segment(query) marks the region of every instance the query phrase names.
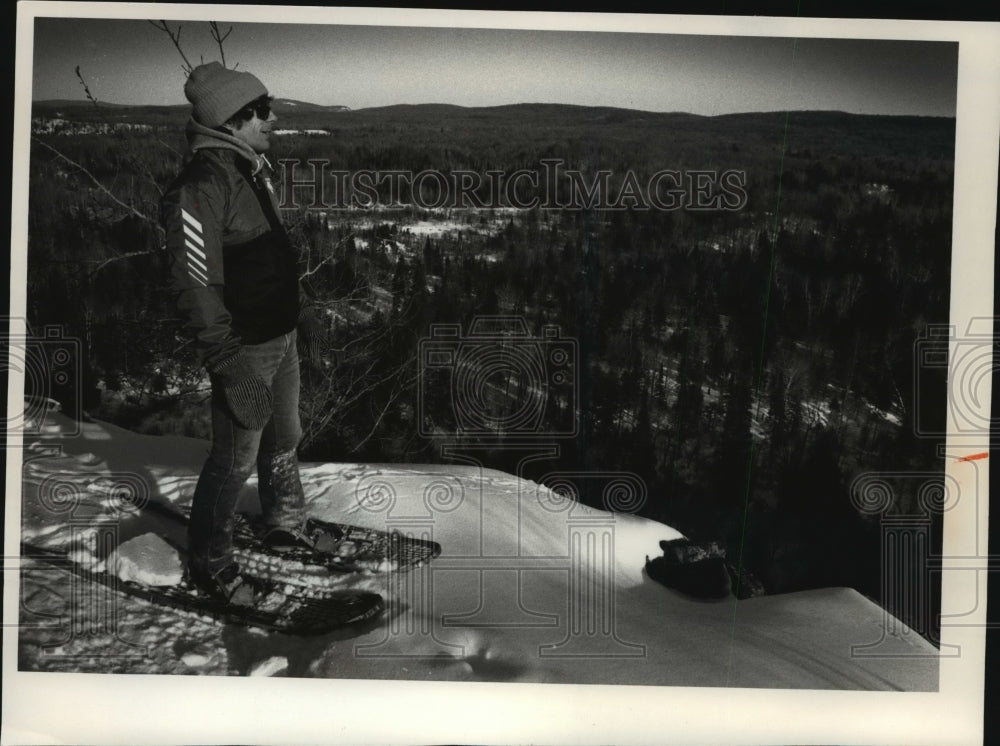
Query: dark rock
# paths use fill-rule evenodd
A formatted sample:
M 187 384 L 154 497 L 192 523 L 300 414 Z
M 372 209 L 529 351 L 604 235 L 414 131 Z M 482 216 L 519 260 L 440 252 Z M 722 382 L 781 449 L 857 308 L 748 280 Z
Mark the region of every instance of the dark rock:
M 645 568 L 648 576 L 668 587 L 695 598 L 723 598 L 732 594 L 732 584 L 723 549 L 716 541 L 697 545 L 686 538 L 670 541 L 661 541 L 660 545 L 665 555 L 650 560 L 647 556 Z

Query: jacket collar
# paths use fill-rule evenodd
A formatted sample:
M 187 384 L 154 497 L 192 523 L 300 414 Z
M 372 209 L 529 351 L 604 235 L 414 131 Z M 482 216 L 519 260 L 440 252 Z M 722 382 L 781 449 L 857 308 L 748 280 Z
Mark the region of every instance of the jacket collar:
M 190 149 L 193 153 L 203 149 L 219 149 L 233 151 L 249 162 L 251 169 L 251 174 L 255 175 L 266 167 L 270 168 L 270 164 L 262 154 L 258 154 L 243 141 L 233 136 L 215 129 L 208 128 L 191 118 L 187 123 L 186 132 Z

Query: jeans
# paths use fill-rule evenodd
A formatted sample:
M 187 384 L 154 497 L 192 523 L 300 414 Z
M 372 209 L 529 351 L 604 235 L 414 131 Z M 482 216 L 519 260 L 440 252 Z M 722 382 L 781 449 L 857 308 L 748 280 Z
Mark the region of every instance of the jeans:
M 214 574 L 232 562 L 232 540 L 237 502 L 242 488 L 256 466 L 258 474 L 258 489 L 263 519 L 266 526 L 300 529 L 305 523 L 304 497 L 299 475 L 296 449 L 302 435 L 298 409 L 300 382 L 295 330 L 262 344 L 243 345 L 243 352 L 255 370 L 270 386 L 273 399 L 272 417 L 263 430 L 246 430 L 235 422 L 227 407 L 219 381 L 212 377 L 211 415 L 213 436 L 210 454 L 202 470 L 194 493 L 189 531 L 189 562 L 192 567 Z

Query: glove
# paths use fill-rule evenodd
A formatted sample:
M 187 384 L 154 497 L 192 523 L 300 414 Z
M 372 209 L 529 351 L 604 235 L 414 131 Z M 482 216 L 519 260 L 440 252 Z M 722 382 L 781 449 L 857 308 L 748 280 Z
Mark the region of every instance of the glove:
M 298 322 L 299 341 L 303 355 L 310 363 L 319 368 L 323 368 L 323 352 L 331 346 L 331 338 L 324 322 L 320 317 L 314 307 L 308 306 L 301 310 Z
M 252 369 L 241 351 L 217 365 L 210 371 L 218 381 L 228 408 L 238 424 L 246 430 L 262 430 L 271 418 L 272 412 L 272 393 L 266 381 Z

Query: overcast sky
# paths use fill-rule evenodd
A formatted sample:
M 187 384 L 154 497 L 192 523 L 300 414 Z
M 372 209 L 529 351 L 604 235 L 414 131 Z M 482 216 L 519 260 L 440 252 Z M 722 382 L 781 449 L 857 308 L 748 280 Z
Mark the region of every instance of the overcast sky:
M 680 111 L 710 115 L 733 112 L 818 109 L 863 113 L 955 115 L 958 44 L 943 42 L 769 38 L 587 32 L 237 23 L 225 45 L 227 65 L 255 73 L 275 96 L 360 108 L 395 104 L 448 103 L 473 107 L 532 102 L 611 106 L 656 111 Z M 33 99 L 84 98 L 73 69 L 78 65 L 96 97 L 112 103 L 183 104 L 181 58 L 166 35 L 143 20 L 59 19 L 38 18 L 35 26 Z M 206 21 L 185 22 L 180 43 L 192 63 L 220 58 Z

